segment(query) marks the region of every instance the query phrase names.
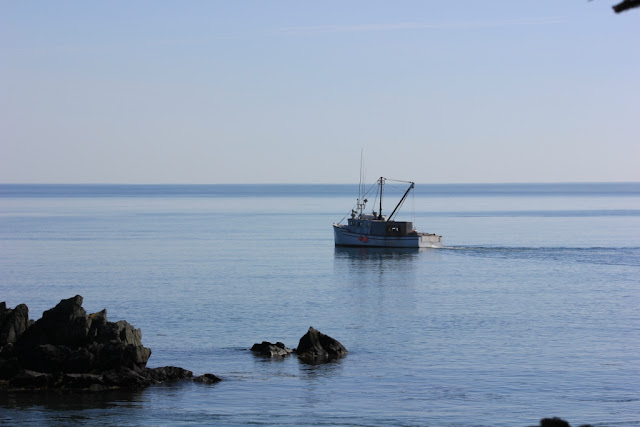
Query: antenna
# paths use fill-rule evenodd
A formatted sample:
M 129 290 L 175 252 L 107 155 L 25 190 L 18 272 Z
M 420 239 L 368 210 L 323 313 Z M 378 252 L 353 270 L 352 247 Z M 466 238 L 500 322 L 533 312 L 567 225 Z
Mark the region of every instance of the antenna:
M 362 196 L 362 179 L 363 159 L 363 149 L 361 149 L 361 155 L 360 164 L 359 177 L 358 196 L 358 204 Z
M 361 152 L 360 173 L 360 185 L 359 194 L 363 197 L 364 197 L 365 191 L 365 178 L 364 163 L 364 159 L 363 152 L 364 154 L 364 150 L 362 147 Z
M 357 203 L 357 209 L 361 216 L 367 201 L 366 199 L 363 200 L 366 194 L 365 184 L 364 159 L 363 154 L 364 150 L 362 147 L 361 152 L 360 170 L 359 183 L 359 193 Z

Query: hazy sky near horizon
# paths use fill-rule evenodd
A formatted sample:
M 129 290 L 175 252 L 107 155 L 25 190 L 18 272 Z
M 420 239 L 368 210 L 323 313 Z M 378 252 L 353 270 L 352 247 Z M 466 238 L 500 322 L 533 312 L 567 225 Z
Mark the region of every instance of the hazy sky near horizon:
M 154 1 L 113 2 L 0 0 L 0 183 L 354 183 L 359 179 L 360 152 L 364 150 L 367 177 L 372 181 L 380 175 L 423 183 L 640 181 L 640 8 L 616 15 L 610 8 L 617 0 L 558 0 L 364 1 Z

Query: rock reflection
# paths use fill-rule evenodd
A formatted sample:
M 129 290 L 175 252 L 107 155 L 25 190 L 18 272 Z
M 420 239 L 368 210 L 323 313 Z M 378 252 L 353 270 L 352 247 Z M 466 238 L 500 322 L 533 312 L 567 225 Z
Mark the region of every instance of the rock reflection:
M 0 393 L 0 406 L 10 409 L 27 410 L 33 408 L 37 408 L 41 411 L 73 411 L 89 409 L 104 409 L 128 407 L 129 408 L 142 408 L 143 404 L 142 391 L 135 391 L 113 390 L 114 391 L 86 392 L 79 393 L 75 392 L 41 391 L 18 392 Z
M 327 361 L 317 361 L 305 359 L 298 359 L 300 375 L 302 379 L 312 380 L 330 377 L 337 374 L 341 371 L 343 359 L 334 359 Z

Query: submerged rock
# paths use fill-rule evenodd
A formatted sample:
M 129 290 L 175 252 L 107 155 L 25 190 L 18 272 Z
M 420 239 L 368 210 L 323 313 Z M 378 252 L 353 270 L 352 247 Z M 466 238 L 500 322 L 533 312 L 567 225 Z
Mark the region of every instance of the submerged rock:
M 348 353 L 348 350 L 338 341 L 330 337 L 311 327 L 308 331 L 300 340 L 295 353 L 302 359 L 314 362 L 321 362 L 343 357 Z
M 102 379 L 107 387 L 112 388 L 140 389 L 159 382 L 154 379 L 143 369 L 134 369 L 126 367 L 122 367 L 110 370 L 102 373 Z
M 267 357 L 283 357 L 287 356 L 294 351 L 286 347 L 282 342 L 278 342 L 274 344 L 266 341 L 261 342 L 263 343 L 257 343 L 252 346 L 251 351 L 259 355 Z
M 552 418 L 544 418 L 540 420 L 539 427 L 571 427 L 569 423 L 569 422 L 566 421 L 558 417 L 554 417 Z M 589 424 L 579 425 L 578 427 L 593 427 Z
M 543 427 L 570 427 L 570 424 L 566 421 L 562 419 L 557 417 L 552 417 L 554 418 L 543 418 L 540 422 L 540 426 Z
M 147 376 L 153 379 L 158 382 L 167 382 L 179 380 L 188 379 L 193 377 L 193 372 L 179 367 L 171 366 L 167 366 L 165 367 L 151 368 L 147 368 Z
M 222 379 L 212 374 L 205 374 L 194 378 L 193 381 L 196 382 L 206 384 L 214 384 L 218 382 L 222 381 Z

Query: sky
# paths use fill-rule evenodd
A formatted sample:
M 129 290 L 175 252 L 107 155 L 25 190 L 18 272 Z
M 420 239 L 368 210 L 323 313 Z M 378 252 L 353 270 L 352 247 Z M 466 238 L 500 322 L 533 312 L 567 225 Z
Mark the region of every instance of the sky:
M 461 0 L 235 1 L 197 0 L 75 1 L 0 1 L 0 183 L 128 183 L 132 184 L 301 183 L 355 183 L 360 177 L 360 157 L 363 152 L 366 176 L 372 182 L 379 176 L 429 183 L 581 182 L 640 181 L 640 8 L 615 15 L 611 7 L 617 0 Z

